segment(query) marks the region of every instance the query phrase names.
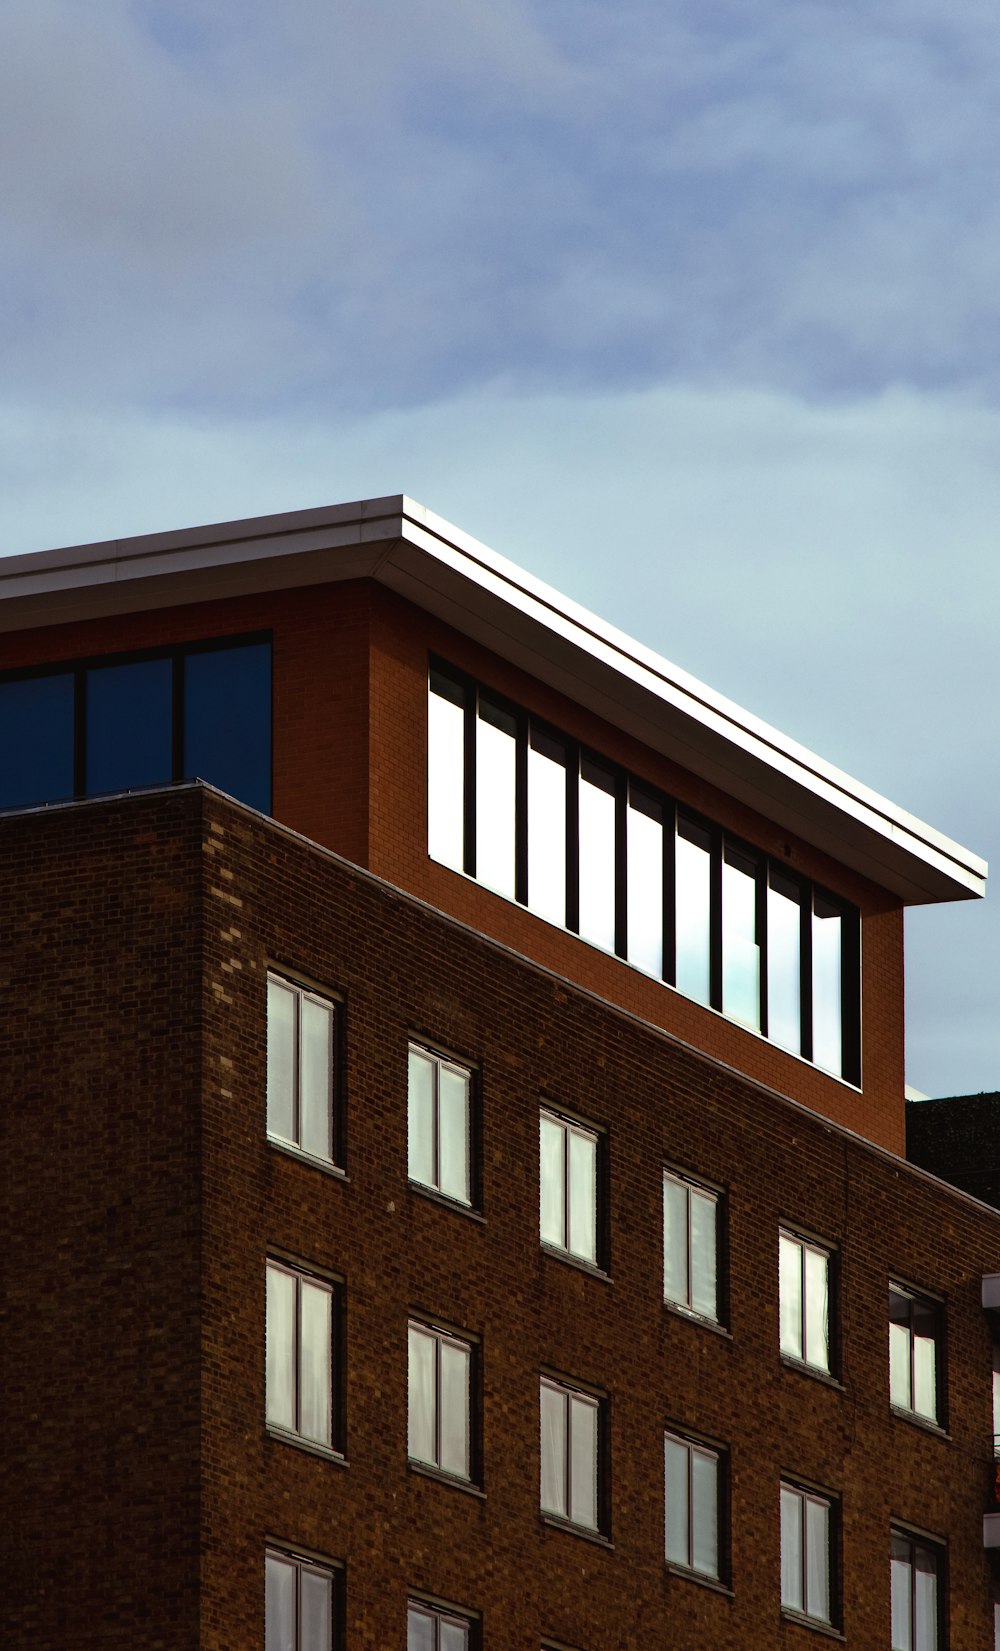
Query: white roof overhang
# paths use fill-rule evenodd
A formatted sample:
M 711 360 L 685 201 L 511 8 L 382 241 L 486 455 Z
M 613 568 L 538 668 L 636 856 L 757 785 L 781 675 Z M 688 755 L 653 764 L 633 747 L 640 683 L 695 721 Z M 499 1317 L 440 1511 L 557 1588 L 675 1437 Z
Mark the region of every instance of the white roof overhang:
M 0 632 L 262 591 L 358 578 L 378 581 L 862 874 L 912 904 L 982 896 L 987 868 L 984 861 L 826 762 L 403 495 L 0 560 Z

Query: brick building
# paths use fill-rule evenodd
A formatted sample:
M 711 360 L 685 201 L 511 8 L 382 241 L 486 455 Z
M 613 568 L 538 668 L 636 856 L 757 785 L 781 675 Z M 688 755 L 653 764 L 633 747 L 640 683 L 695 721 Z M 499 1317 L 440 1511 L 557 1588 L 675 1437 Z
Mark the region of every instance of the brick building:
M 231 1651 L 603 1651 L 606 1646 L 798 1650 L 833 1637 L 861 1651 L 980 1651 L 994 1643 L 994 1323 L 1000 1213 L 904 1160 L 902 908 L 983 893 L 983 863 L 405 499 L 395 498 L 0 562 L 0 859 L 4 872 L 3 1390 L 6 1419 L 0 1554 L 0 1644 L 49 1651 L 146 1647 Z

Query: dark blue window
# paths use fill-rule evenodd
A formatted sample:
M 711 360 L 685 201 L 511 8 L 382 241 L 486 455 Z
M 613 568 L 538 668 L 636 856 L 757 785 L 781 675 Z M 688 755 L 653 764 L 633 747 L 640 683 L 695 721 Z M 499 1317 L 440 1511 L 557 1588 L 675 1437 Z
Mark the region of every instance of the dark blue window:
M 24 806 L 71 797 L 74 790 L 74 674 L 68 673 L 0 683 L 0 808 Z
M 263 812 L 271 811 L 270 714 L 270 644 L 262 643 L 187 654 L 184 660 L 184 709 L 183 778 L 199 777 Z
M 86 674 L 86 751 L 84 788 L 87 795 L 170 782 L 172 775 L 172 691 L 173 663 L 169 657 L 152 660 L 91 668 Z

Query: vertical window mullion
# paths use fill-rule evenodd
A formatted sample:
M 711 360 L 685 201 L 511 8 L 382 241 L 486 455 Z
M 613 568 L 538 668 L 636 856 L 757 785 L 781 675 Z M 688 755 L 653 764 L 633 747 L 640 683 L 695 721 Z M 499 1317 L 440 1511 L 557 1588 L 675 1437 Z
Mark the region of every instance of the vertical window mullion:
M 302 1354 L 302 1296 L 301 1281 L 297 1273 L 294 1278 L 295 1296 L 295 1314 L 293 1390 L 294 1400 L 295 1432 L 300 1434 L 302 1418 L 301 1389 Z
M 302 1140 L 301 1115 L 301 1050 L 302 1028 L 302 993 L 297 991 L 292 994 L 294 1026 L 292 1045 L 292 1088 L 295 1141 L 300 1144 Z
M 440 1129 L 440 1084 L 441 1070 L 440 1063 L 435 1061 L 432 1066 L 432 1079 L 433 1101 L 432 1107 L 433 1157 L 435 1185 L 440 1190 L 441 1182 Z
M 696 1544 L 695 1539 L 695 1495 L 694 1472 L 694 1447 L 689 1443 L 687 1447 L 688 1493 L 688 1564 L 693 1570 Z
M 562 1240 L 564 1248 L 569 1251 L 570 1244 L 571 1222 L 570 1206 L 571 1194 L 571 1126 L 567 1123 L 562 1123 L 562 1160 L 564 1189 L 563 1206 L 563 1229 Z

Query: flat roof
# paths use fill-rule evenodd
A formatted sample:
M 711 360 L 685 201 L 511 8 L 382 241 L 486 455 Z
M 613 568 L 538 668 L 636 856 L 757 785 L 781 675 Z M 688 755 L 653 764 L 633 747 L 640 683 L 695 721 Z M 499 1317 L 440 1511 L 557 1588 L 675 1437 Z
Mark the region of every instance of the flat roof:
M 984 894 L 987 863 L 404 495 L 368 500 L 0 559 L 0 632 L 242 594 L 365 577 L 376 580 L 794 833 L 912 904 L 970 898 Z

